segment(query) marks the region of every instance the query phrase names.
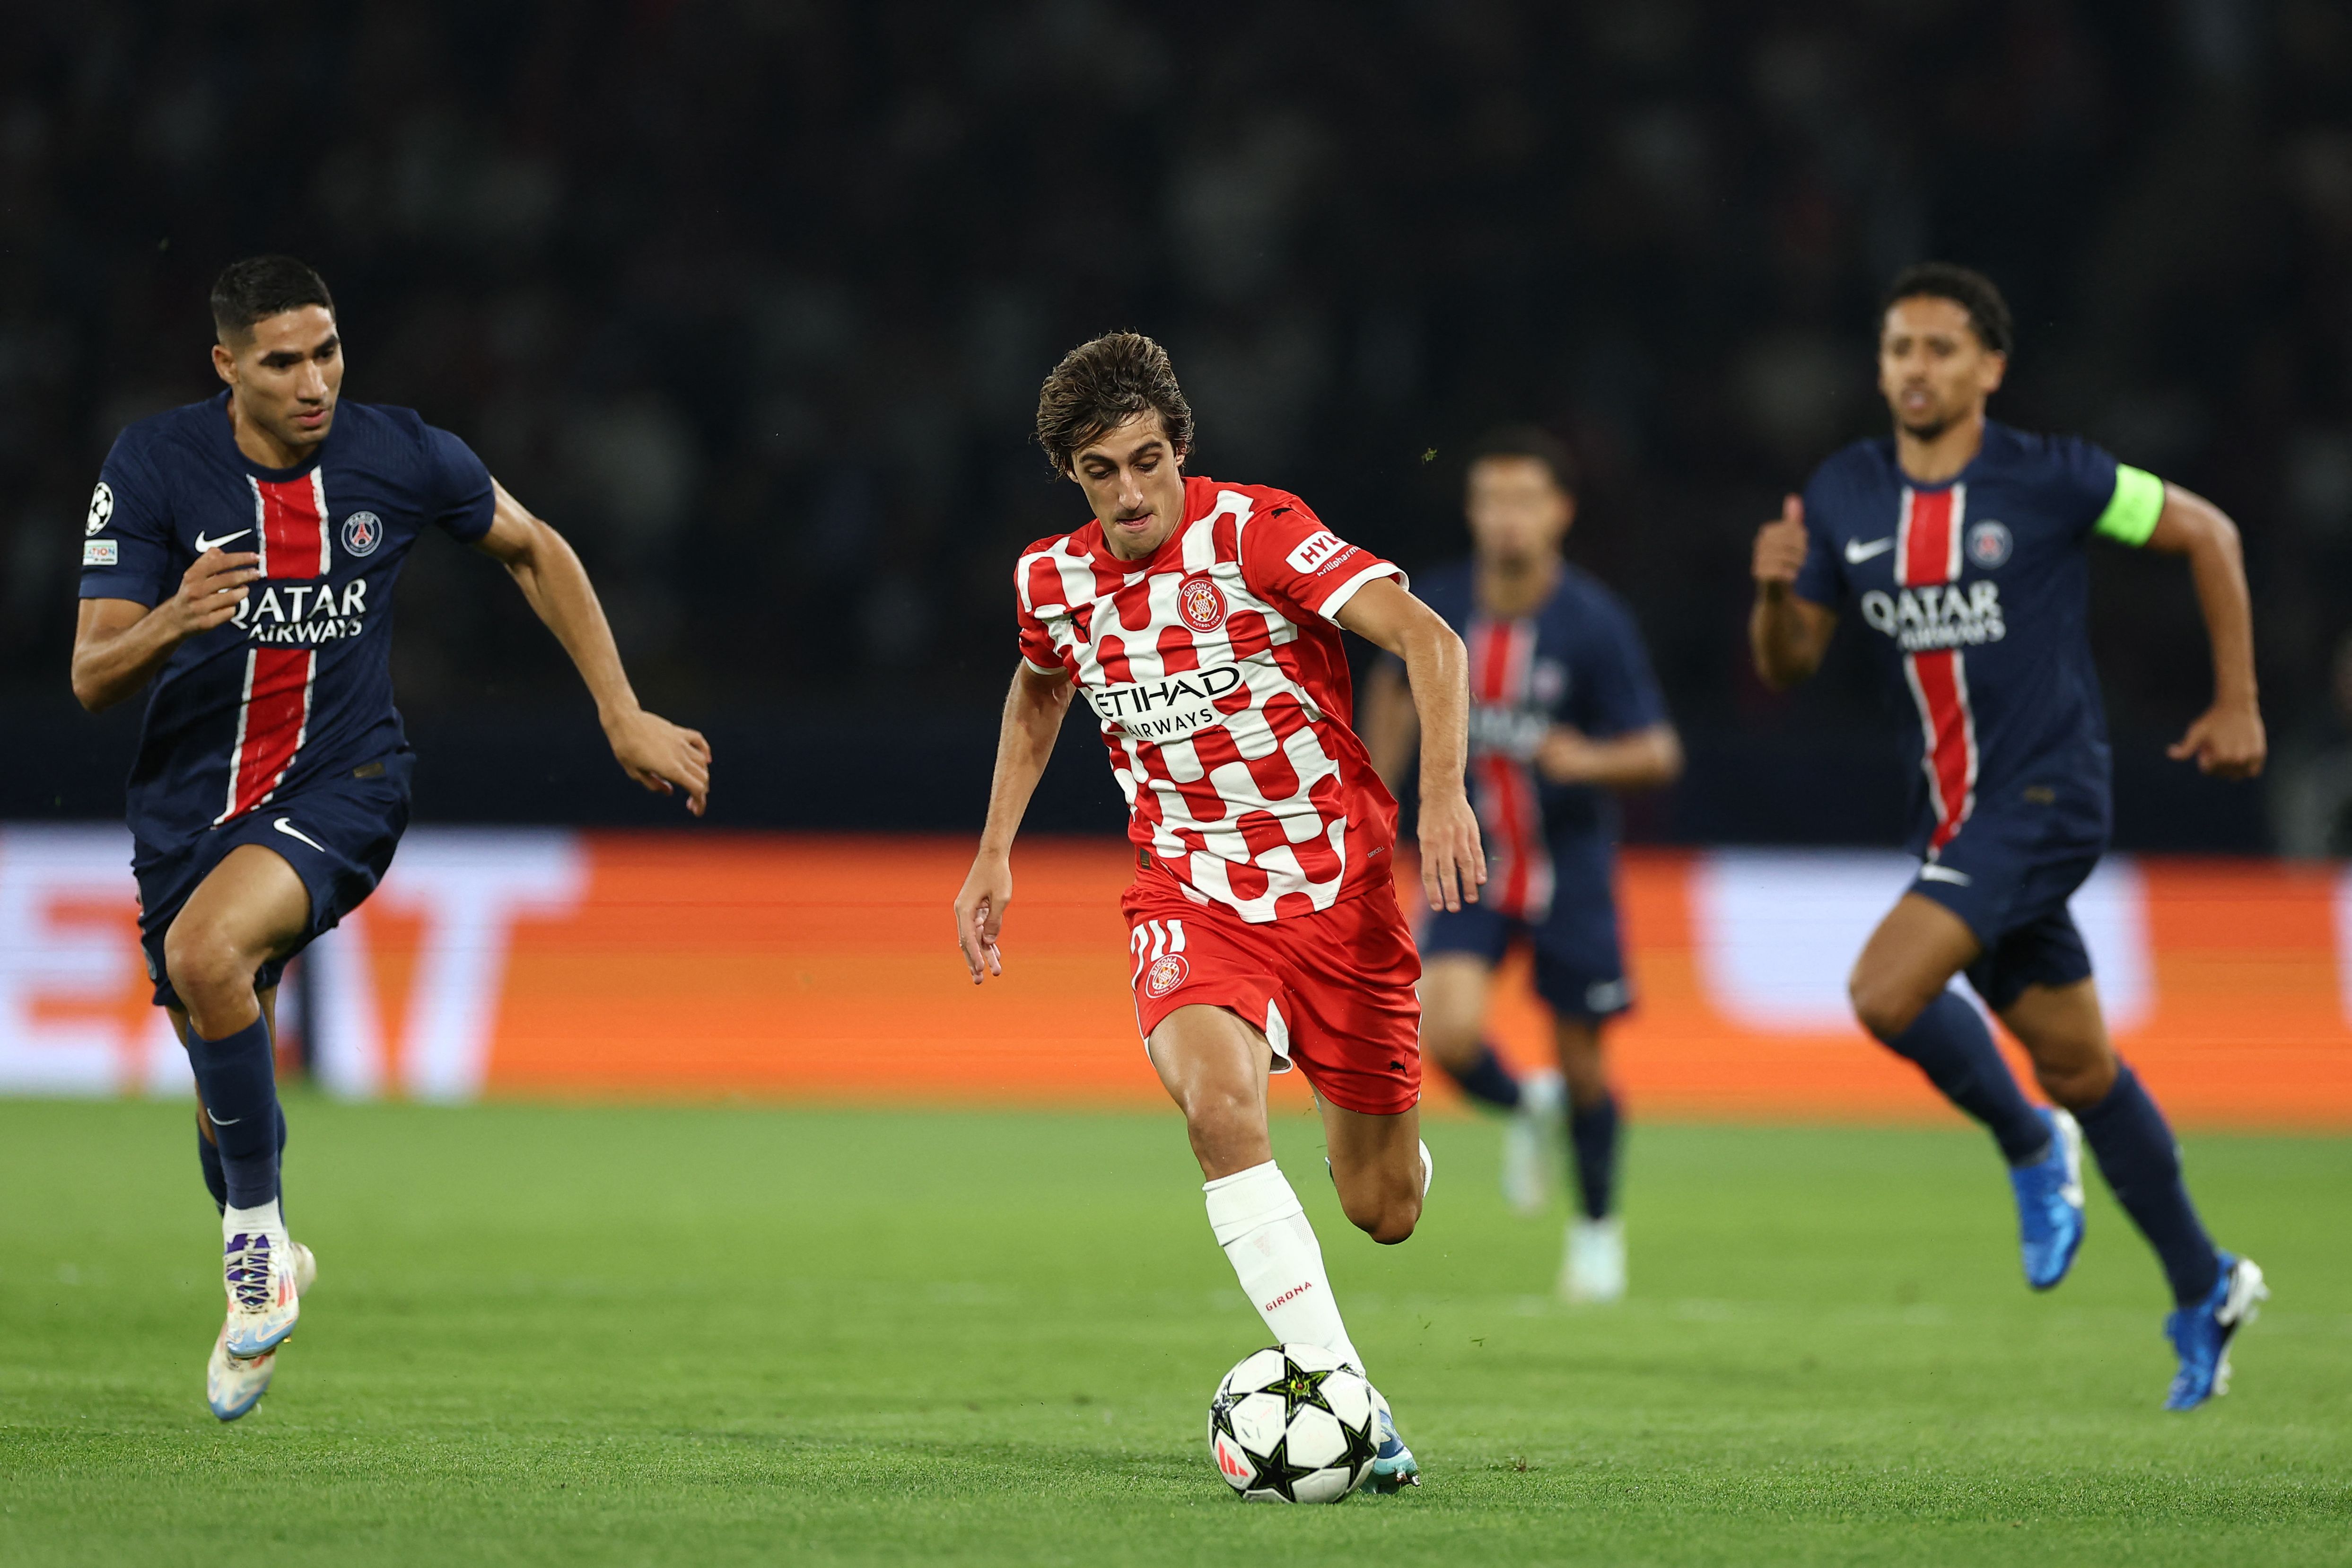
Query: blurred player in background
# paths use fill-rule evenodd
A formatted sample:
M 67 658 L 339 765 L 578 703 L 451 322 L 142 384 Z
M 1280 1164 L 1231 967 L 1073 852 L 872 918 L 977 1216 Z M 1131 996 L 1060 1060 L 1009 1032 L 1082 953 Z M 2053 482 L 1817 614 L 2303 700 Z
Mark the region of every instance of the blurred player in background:
M 683 789 L 696 816 L 704 810 L 710 752 L 703 739 L 638 707 L 588 577 L 565 541 L 508 496 L 463 442 L 403 409 L 339 402 L 345 364 L 334 308 L 323 280 L 298 260 L 265 256 L 227 268 L 211 294 L 222 395 L 128 426 L 107 456 L 88 518 L 71 683 L 85 708 L 102 710 L 153 685 L 128 793 L 142 942 L 157 1005 L 167 1007 L 194 1070 L 202 1170 L 223 1218 L 227 1315 L 207 1366 L 207 1402 L 223 1421 L 242 1416 L 265 1392 L 315 1268 L 308 1248 L 290 1242 L 280 1202 L 279 1159 L 286 1134 L 272 1071 L 275 992 L 285 963 L 367 898 L 385 871 L 407 821 L 413 758 L 394 705 L 389 663 L 394 584 L 409 549 L 430 526 L 500 561 L 581 669 L 619 763 L 649 790 Z
M 1432 914 L 1420 933 L 1424 1049 L 1472 1099 L 1511 1114 L 1503 1146 L 1505 1197 L 1523 1214 L 1539 1212 L 1546 1200 L 1563 1100 L 1580 1206 L 1568 1233 L 1559 1289 L 1571 1301 L 1617 1301 L 1626 1291 L 1625 1246 L 1615 1198 L 1622 1118 L 1601 1049 L 1603 1026 L 1632 1005 L 1613 900 L 1615 792 L 1660 786 L 1679 775 L 1682 754 L 1631 613 L 1603 584 L 1565 561 L 1560 548 L 1577 513 L 1572 468 L 1564 447 L 1539 428 L 1496 431 L 1475 447 L 1467 469 L 1465 503 L 1474 559 L 1426 577 L 1420 595 L 1465 638 L 1470 664 L 1469 777 L 1491 877 L 1477 906 Z M 1536 988 L 1552 1015 L 1559 1069 L 1517 1077 L 1485 1035 L 1492 975 L 1510 944 L 1524 941 L 1531 948 Z M 1402 666 L 1385 658 L 1373 670 L 1366 708 L 1366 744 L 1384 780 L 1398 781 L 1415 749 L 1415 717 Z
M 2108 1040 L 2085 947 L 2066 906 L 2107 845 L 2111 818 L 2109 749 L 2086 630 L 2087 544 L 2094 536 L 2187 557 L 2213 652 L 2214 699 L 2169 752 L 2222 778 L 2249 779 L 2263 768 L 2266 740 L 2257 704 L 2250 605 L 2236 527 L 2211 504 L 2074 437 L 2031 436 L 1986 419 L 2011 347 L 2011 317 L 1995 285 L 1968 268 L 1930 262 L 1905 270 L 1889 289 L 1881 320 L 1879 384 L 1894 416 L 1894 438 L 1859 442 L 1831 458 L 1755 541 L 1751 644 L 1759 674 L 1776 689 L 1807 679 L 1821 664 L 1843 604 L 1858 609 L 1874 658 L 1918 722 L 1918 768 L 1912 789 L 1918 877 L 1869 939 L 1849 982 L 1858 1020 L 1991 1131 L 2011 1172 L 2028 1283 L 2046 1290 L 2065 1277 L 2084 1234 L 2079 1146 L 2086 1139 L 2116 1198 L 2156 1250 L 2177 1303 L 2165 1326 L 2179 1360 L 2166 1406 L 2184 1411 L 2227 1389 L 2229 1342 L 2268 1293 L 2256 1265 L 2215 1248 L 2189 1201 L 2175 1140 L 2158 1107 Z M 2054 1110 L 2028 1104 L 1977 1012 L 1947 987 L 1961 973 L 2025 1047 Z
M 1398 568 L 1338 538 L 1293 494 L 1184 475 L 1193 419 L 1163 350 L 1139 333 L 1111 333 L 1072 350 L 1044 384 L 1036 431 L 1049 460 L 1085 490 L 1095 521 L 1028 547 L 1015 570 L 1021 658 L 1005 709 L 985 831 L 955 908 L 958 940 L 974 984 L 1002 972 L 998 942 L 1012 895 L 1011 843 L 1075 694 L 1087 697 L 1129 805 L 1137 874 L 1124 899 L 1139 1034 L 1163 1084 L 1185 1114 L 1214 1236 L 1276 1342 L 1314 1343 L 1366 1370 L 1339 1316 L 1316 1236 L 1271 1152 L 1266 1107 L 1268 1073 L 1300 1067 L 1315 1090 L 1343 1211 L 1378 1242 L 1402 1242 L 1417 1225 L 1432 1169 L 1419 1134 L 1418 958 L 1392 883 L 1396 807 L 1351 730 L 1351 680 L 1338 629 L 1352 630 L 1405 662 L 1423 727 L 1420 836 L 1424 889 L 1433 909 L 1475 901 L 1485 868 L 1464 781 L 1466 694 L 1462 641 L 1405 587 Z M 1384 1491 L 1417 1479 L 1417 1465 L 1383 1405 L 1372 1484 Z

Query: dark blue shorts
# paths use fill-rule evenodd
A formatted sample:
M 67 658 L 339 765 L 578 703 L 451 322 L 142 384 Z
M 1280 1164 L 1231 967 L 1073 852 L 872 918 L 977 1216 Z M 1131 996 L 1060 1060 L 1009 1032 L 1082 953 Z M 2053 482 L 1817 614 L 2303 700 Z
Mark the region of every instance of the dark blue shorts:
M 289 950 L 265 962 L 256 973 L 257 991 L 277 986 L 287 962 L 372 894 L 388 867 L 407 824 L 414 752 L 401 750 L 354 770 L 352 773 L 310 785 L 166 849 L 136 842 L 133 861 L 141 905 L 141 936 L 156 1005 L 181 1007 L 165 969 L 165 937 L 187 900 L 233 848 L 249 843 L 278 853 L 299 876 L 310 894 L 310 924 Z
M 1983 947 L 1983 955 L 1965 971 L 1970 984 L 1990 1008 L 2001 1012 L 2031 985 L 2069 985 L 2092 975 L 2088 952 L 2068 910 L 2068 900 L 2094 869 L 2105 847 L 2100 838 L 2074 830 L 2063 813 L 2022 810 L 2013 814 L 1971 816 L 1933 862 L 1925 864 L 1908 890 L 1942 905 L 1966 923 Z
M 1612 886 L 1612 857 L 1563 853 L 1554 849 L 1555 892 L 1548 916 L 1533 923 L 1507 916 L 1486 904 L 1465 905 L 1460 911 L 1428 914 L 1418 942 L 1424 961 L 1449 952 L 1472 953 L 1492 964 L 1498 963 L 1515 941 L 1525 940 L 1531 947 L 1536 991 L 1559 1017 L 1597 1022 L 1628 1011 L 1633 1000 L 1625 972 Z

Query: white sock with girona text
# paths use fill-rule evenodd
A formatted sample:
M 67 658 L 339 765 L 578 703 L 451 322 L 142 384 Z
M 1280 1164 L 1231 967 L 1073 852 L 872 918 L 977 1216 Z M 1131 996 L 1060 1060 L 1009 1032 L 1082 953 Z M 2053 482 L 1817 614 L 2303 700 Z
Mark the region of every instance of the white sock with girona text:
M 1344 1328 L 1315 1234 L 1296 1194 L 1275 1161 L 1206 1183 L 1203 1188 L 1213 1232 L 1234 1268 L 1239 1282 L 1277 1342 L 1305 1342 L 1330 1351 L 1361 1372 L 1364 1364 Z

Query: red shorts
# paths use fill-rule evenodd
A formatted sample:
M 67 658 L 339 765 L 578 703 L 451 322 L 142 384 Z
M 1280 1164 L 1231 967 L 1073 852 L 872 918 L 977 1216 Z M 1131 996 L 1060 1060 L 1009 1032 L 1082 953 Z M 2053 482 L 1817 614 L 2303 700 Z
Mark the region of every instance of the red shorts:
M 1417 1104 L 1420 1096 L 1419 1002 L 1420 960 L 1391 880 L 1375 879 L 1362 893 L 1323 910 L 1251 924 L 1221 905 L 1194 902 L 1172 878 L 1145 872 L 1126 890 L 1121 908 L 1129 926 L 1139 1031 L 1146 1039 L 1170 1013 L 1187 1005 L 1222 1005 L 1264 1033 L 1274 1049 L 1276 1072 L 1297 1063 L 1322 1099 L 1365 1114 L 1395 1115 Z

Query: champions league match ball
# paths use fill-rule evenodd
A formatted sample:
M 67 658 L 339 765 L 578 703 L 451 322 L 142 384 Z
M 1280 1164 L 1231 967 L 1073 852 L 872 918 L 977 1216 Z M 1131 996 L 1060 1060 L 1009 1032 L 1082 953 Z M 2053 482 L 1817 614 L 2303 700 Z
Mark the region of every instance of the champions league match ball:
M 1207 1430 L 1213 1456 L 1220 1473 L 1242 1500 L 1288 1503 L 1334 1503 L 1342 1500 L 1370 1475 L 1378 1447 L 1377 1415 L 1380 1395 L 1362 1375 L 1320 1347 L 1295 1343 L 1264 1348 L 1243 1359 L 1222 1381 L 1212 1402 Z

